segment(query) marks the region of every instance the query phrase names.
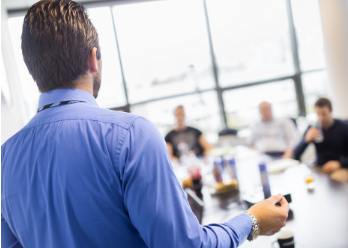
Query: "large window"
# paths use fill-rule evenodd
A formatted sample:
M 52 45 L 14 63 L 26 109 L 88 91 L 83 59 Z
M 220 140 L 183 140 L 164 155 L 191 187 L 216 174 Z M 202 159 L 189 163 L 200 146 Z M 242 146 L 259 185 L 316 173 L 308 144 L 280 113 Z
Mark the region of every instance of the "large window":
M 249 126 L 250 124 L 260 120 L 259 108 L 259 104 L 264 101 L 271 103 L 274 117 L 276 118 L 297 117 L 297 108 L 296 95 L 293 80 L 285 80 L 256 86 L 227 91 L 223 93 L 224 102 L 228 120 L 228 125 L 233 128 L 241 128 Z
M 102 56 L 102 86 L 100 89 L 97 101 L 100 107 L 107 108 L 111 108 L 126 105 L 125 91 L 124 90 L 118 56 L 117 48 L 112 19 L 111 11 L 109 7 L 102 7 L 100 8 L 93 8 L 89 9 L 89 16 L 97 31 L 98 32 Z
M 296 33 L 298 44 L 298 49 L 300 60 L 300 66 L 303 71 L 313 70 L 318 69 L 322 69 L 326 67 L 322 34 L 318 2 L 318 0 L 292 0 L 293 14 Z
M 328 80 L 326 71 L 318 71 L 320 72 L 315 72 L 307 73 L 302 76 L 302 80 L 304 88 L 304 92 L 306 101 L 306 110 L 307 114 L 315 113 L 314 112 L 314 105 L 317 99 L 321 97 L 328 97 L 329 90 L 328 87 Z
M 262 80 L 289 75 L 294 73 L 289 34 L 289 27 L 287 19 L 286 5 L 284 0 L 245 0 L 241 1 L 219 0 L 207 0 L 208 13 L 211 29 L 212 37 L 217 63 L 219 74 L 219 82 L 222 87 L 249 82 Z
M 8 21 L 12 44 L 14 50 L 14 54 L 17 65 L 17 68 L 20 80 L 23 97 L 27 109 L 27 118 L 30 118 L 35 115 L 38 107 L 38 101 L 40 93 L 39 92 L 35 82 L 33 80 L 24 62 L 21 47 L 21 41 L 22 27 L 24 18 L 24 14 L 23 16 L 11 18 Z
M 141 115 L 153 121 L 163 135 L 167 133 L 172 129 L 175 122 L 174 111 L 177 106 L 182 105 L 185 107 L 186 119 L 187 124 L 198 128 L 206 134 L 208 140 L 212 142 L 216 141 L 216 134 L 221 130 L 222 126 L 221 120 L 219 112 L 219 107 L 216 92 L 213 91 L 202 93 L 196 93 L 184 96 L 167 99 L 166 100 L 156 101 L 145 104 L 136 105 L 131 108 L 131 112 Z
M 97 101 L 101 107 L 129 111 L 144 116 L 153 121 L 164 136 L 174 125 L 173 109 L 180 104 L 185 106 L 187 118 L 187 123 L 202 130 L 210 141 L 215 141 L 217 132 L 226 126 L 233 128 L 245 128 L 259 119 L 258 105 L 265 100 L 272 104 L 275 117 L 295 117 L 302 113 L 312 114 L 314 110 L 313 105 L 318 97 L 327 95 L 328 82 L 326 72 L 320 19 L 317 0 L 248 0 L 240 1 L 218 0 L 178 0 L 144 1 L 136 0 L 131 2 L 105 1 L 86 3 L 89 15 L 99 34 L 103 63 L 101 89 Z M 9 20 L 10 32 L 22 87 L 23 97 L 27 106 L 28 117 L 33 117 L 37 108 L 39 93 L 23 61 L 20 45 L 23 18 L 18 11 Z
M 151 99 L 190 92 L 200 89 L 207 89 L 215 87 L 212 71 L 211 61 L 209 55 L 209 47 L 202 0 L 176 0 L 174 1 L 158 1 L 116 6 L 113 9 L 117 33 L 130 103 L 135 103 Z

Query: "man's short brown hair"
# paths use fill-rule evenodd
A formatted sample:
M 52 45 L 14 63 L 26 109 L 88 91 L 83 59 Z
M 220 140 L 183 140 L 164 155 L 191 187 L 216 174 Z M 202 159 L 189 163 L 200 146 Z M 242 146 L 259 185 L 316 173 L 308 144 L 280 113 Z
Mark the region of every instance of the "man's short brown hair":
M 83 5 L 69 0 L 41 0 L 33 5 L 28 11 L 24 19 L 22 37 L 22 49 L 23 57 L 29 71 L 37 85 L 40 92 L 45 92 L 59 88 L 75 88 L 77 79 L 82 75 L 86 73 L 89 67 L 88 62 L 89 55 L 93 47 L 97 47 L 97 59 L 99 60 L 101 56 L 99 44 L 98 33 L 88 17 L 87 12 Z
M 316 101 L 315 106 L 315 107 L 319 107 L 321 108 L 326 106 L 326 108 L 327 106 L 329 110 L 332 111 L 332 105 L 330 100 L 326 98 L 320 98 Z

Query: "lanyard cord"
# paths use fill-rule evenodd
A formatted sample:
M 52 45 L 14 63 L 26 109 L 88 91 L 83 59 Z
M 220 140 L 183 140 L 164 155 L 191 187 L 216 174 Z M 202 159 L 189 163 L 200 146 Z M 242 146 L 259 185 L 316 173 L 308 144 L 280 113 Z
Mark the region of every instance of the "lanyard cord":
M 62 101 L 50 104 L 45 105 L 37 110 L 37 114 L 38 113 L 46 109 L 62 105 L 73 104 L 73 103 L 84 102 L 84 101 L 73 100 L 71 101 Z

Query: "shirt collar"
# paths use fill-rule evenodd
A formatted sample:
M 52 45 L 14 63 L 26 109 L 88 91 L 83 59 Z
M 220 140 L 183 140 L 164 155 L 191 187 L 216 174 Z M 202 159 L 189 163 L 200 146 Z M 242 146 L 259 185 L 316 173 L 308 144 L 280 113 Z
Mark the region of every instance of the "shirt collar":
M 40 108 L 48 104 L 56 103 L 56 102 L 73 100 L 86 102 L 86 103 L 94 106 L 99 107 L 94 97 L 88 92 L 84 90 L 76 89 L 68 88 L 70 89 L 57 89 L 47 92 L 41 94 L 39 100 L 39 108 Z

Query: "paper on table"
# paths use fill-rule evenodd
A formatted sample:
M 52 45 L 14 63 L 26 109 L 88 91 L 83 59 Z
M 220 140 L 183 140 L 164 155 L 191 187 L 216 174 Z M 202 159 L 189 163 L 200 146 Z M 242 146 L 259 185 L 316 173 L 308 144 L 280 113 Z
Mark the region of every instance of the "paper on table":
M 270 173 L 279 171 L 284 170 L 291 167 L 299 164 L 300 163 L 298 160 L 288 159 L 281 159 L 279 160 L 273 161 L 268 163 L 267 168 L 268 172 Z

